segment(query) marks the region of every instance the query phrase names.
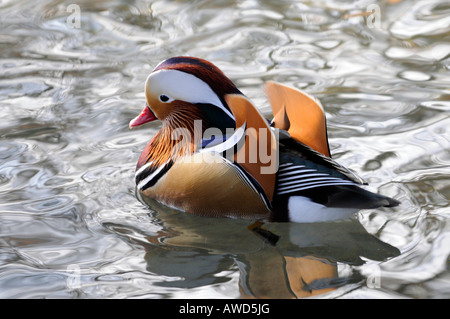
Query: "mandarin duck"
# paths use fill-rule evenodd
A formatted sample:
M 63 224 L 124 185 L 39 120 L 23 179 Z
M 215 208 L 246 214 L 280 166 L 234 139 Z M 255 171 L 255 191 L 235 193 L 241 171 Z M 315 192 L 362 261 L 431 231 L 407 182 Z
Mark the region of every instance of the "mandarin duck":
M 208 61 L 193 57 L 182 56 L 170 58 L 159 63 L 148 77 L 145 86 L 146 105 L 141 113 L 129 123 L 131 128 L 159 119 L 162 123 L 161 128 L 146 146 L 138 159 L 135 176 L 138 194 L 145 200 L 154 200 L 167 206 L 189 213 L 206 216 L 242 218 L 264 221 L 321 222 L 348 218 L 361 209 L 397 206 L 399 201 L 364 189 L 365 181 L 349 170 L 332 159 L 328 142 L 325 112 L 319 101 L 299 90 L 274 82 L 266 82 L 264 87 L 275 117 L 268 121 L 250 101 L 219 68 Z

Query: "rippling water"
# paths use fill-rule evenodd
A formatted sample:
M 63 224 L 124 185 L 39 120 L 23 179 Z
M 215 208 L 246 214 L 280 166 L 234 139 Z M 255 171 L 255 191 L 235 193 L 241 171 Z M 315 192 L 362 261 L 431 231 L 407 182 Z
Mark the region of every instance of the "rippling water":
M 0 298 L 179 298 L 306 297 L 311 295 L 326 298 L 450 298 L 450 208 L 450 133 L 450 6 L 447 0 L 399 1 L 167 1 L 6 1 L 0 1 L 0 192 Z M 248 230 L 249 222 L 194 217 L 158 206 L 148 208 L 135 198 L 134 168 L 142 148 L 158 129 L 158 123 L 130 132 L 128 122 L 140 112 L 144 102 L 143 85 L 148 74 L 159 61 L 174 55 L 192 55 L 208 59 L 220 67 L 268 116 L 271 110 L 261 88 L 263 81 L 274 80 L 295 86 L 319 97 L 327 112 L 331 150 L 337 160 L 369 181 L 371 189 L 398 199 L 403 203 L 398 208 L 361 211 L 354 220 L 313 225 L 265 224 L 264 228 L 281 237 L 275 247 Z

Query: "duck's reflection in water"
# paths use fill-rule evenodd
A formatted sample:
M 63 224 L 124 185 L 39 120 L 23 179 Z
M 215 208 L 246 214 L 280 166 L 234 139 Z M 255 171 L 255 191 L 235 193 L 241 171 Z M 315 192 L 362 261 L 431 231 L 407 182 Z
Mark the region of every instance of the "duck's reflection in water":
M 168 287 L 191 288 L 223 283 L 230 280 L 227 276 L 219 275 L 239 268 L 239 290 L 241 298 L 303 298 L 327 293 L 352 282 L 360 282 L 365 279 L 357 272 L 341 277 L 338 272 L 338 265 L 364 265 L 363 259 L 383 261 L 398 255 L 398 249 L 380 240 L 368 233 L 356 219 L 326 223 L 303 224 L 289 223 L 253 223 L 248 221 L 200 217 L 161 209 L 156 215 L 164 229 L 155 236 L 147 236 L 148 243 L 143 243 L 146 249 L 147 270 L 164 278 L 159 285 Z

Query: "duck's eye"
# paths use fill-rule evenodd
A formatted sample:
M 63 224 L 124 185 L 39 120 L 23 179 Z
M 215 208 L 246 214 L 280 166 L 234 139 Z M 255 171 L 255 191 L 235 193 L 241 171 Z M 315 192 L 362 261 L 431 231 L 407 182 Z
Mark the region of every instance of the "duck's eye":
M 168 96 L 163 94 L 164 95 L 160 95 L 159 98 L 161 102 L 168 102 L 170 99 Z

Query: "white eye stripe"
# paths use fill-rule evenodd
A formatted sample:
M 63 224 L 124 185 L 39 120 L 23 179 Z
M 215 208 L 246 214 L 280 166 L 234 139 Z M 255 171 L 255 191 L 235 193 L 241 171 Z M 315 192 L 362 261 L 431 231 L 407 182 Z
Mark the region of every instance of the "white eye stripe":
M 188 73 L 176 70 L 163 70 L 165 69 L 151 73 L 147 79 L 146 86 L 146 92 L 158 97 L 158 99 L 162 101 L 161 96 L 166 96 L 170 99 L 167 101 L 176 100 L 185 101 L 194 104 L 199 103 L 216 105 L 218 107 L 231 118 L 234 120 L 234 117 L 229 110 L 225 107 L 220 99 L 207 83 L 193 75 Z

